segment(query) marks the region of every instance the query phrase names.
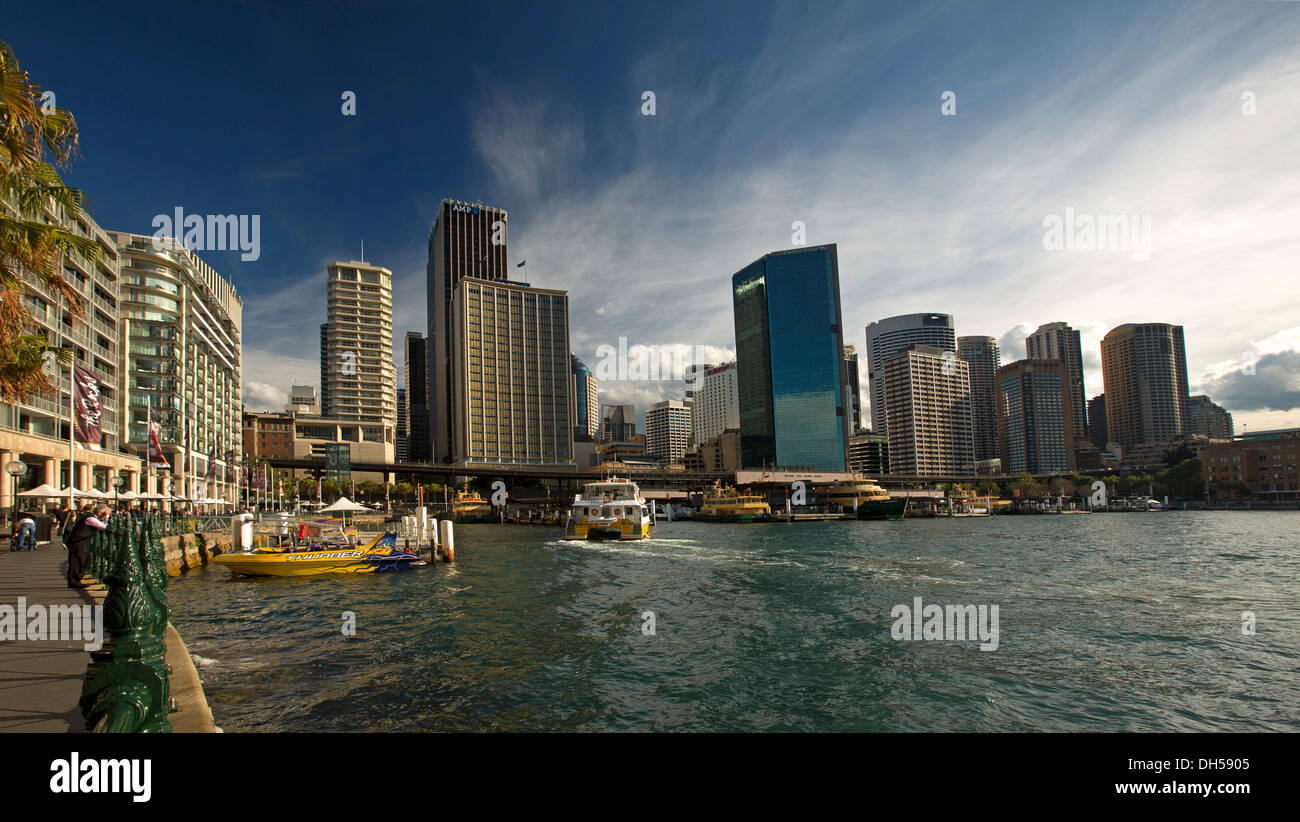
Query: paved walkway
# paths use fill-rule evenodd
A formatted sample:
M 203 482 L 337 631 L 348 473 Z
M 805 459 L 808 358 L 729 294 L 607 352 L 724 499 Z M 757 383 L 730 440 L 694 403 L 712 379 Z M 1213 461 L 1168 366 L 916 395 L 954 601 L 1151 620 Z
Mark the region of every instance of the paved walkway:
M 89 656 L 82 641 L 17 640 L 0 642 L 0 732 L 77 733 L 86 731 L 78 703 Z M 28 605 L 77 605 L 103 603 L 107 589 L 98 584 L 86 589 L 69 589 L 66 584 L 67 554 L 59 541 L 40 543 L 35 552 L 11 552 L 8 540 L 0 542 L 0 604 L 16 608 L 20 597 L 25 597 Z M 212 732 L 212 719 L 190 656 L 177 632 L 168 625 L 166 661 L 172 666 L 172 691 L 180 710 L 168 717 L 175 732 Z

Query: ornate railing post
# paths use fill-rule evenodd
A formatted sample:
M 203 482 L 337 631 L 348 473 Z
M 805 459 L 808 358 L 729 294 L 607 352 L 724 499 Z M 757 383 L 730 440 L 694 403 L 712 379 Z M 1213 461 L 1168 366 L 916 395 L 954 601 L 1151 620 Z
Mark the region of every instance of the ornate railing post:
M 137 525 L 123 520 L 109 530 L 111 562 L 104 581 L 109 588 L 104 608 L 105 646 L 91 654 L 92 660 L 85 675 L 80 703 L 88 728 L 97 732 L 171 732 L 166 718 L 169 688 L 165 657 L 166 602 L 164 593 L 161 612 L 155 594 L 157 587 L 156 572 L 148 570 L 158 559 L 148 541 L 150 529 L 146 520 Z

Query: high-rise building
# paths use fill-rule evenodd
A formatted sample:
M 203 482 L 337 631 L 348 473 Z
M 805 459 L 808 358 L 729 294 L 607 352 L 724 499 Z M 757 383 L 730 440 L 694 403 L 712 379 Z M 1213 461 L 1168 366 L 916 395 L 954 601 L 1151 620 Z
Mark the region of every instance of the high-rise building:
M 599 442 L 622 442 L 632 440 L 636 435 L 637 426 L 635 408 L 633 404 L 601 404 L 600 409 L 601 420 Z
M 977 462 L 999 458 L 997 395 L 995 375 L 1001 365 L 999 347 L 995 337 L 979 336 L 964 336 L 957 339 L 958 356 L 970 366 L 971 402 L 975 456 Z
M 1188 423 L 1188 404 L 1189 394 L 1183 328 L 1163 323 L 1130 324 L 1113 328 L 1101 341 L 1108 438 L 1122 447 L 1125 453 L 1141 445 L 1163 442 L 1186 432 Z
M 1069 381 L 1070 405 L 1072 417 L 1072 429 L 1077 438 L 1086 437 L 1087 425 L 1084 376 L 1080 332 L 1064 322 L 1053 322 L 1041 326 L 1034 332 L 1026 337 L 1026 358 L 1031 359 L 1053 359 L 1065 362 Z
M 120 254 L 122 277 L 122 335 L 129 345 L 125 366 L 129 387 L 125 413 L 129 419 L 127 449 L 144 457 L 148 451 L 148 413 L 153 409 L 160 421 L 159 441 L 171 464 L 174 495 L 234 499 L 234 476 L 226 483 L 228 462 L 236 461 L 242 449 L 241 363 L 242 303 L 232 284 L 175 239 L 111 232 Z
M 693 398 L 701 388 L 703 379 L 706 373 L 711 369 L 715 368 L 717 364 L 711 363 L 693 363 L 686 366 L 685 373 L 685 380 L 686 384 L 685 395 L 686 398 Z
M 1106 407 L 1105 394 L 1103 393 L 1089 400 L 1087 410 L 1088 438 L 1097 449 L 1104 450 L 1109 442 L 1106 418 Z
M 974 473 L 974 452 L 971 410 L 969 365 L 947 349 L 924 345 L 911 344 L 880 363 L 881 374 L 887 384 L 888 451 L 891 472 L 897 475 L 949 475 Z
M 691 436 L 691 414 L 693 399 L 667 400 L 656 403 L 646 412 L 646 452 L 664 463 L 680 463 L 690 444 Z
M 455 393 L 453 331 L 451 322 L 452 302 L 462 279 L 469 277 L 495 282 L 508 280 L 508 214 L 503 210 L 474 203 L 443 199 L 429 236 L 426 274 L 427 360 L 427 382 L 431 454 L 434 462 L 453 462 L 454 421 L 465 398 Z
M 743 462 L 746 467 L 762 468 L 766 466 L 831 471 L 845 471 L 851 409 L 846 407 L 843 380 L 843 342 L 837 254 L 837 246 L 832 244 L 769 253 L 732 276 L 733 305 L 737 350 L 737 382 Z
M 5 475 L 0 485 L 0 506 L 8 513 L 14 512 L 14 494 L 44 484 L 63 489 L 71 484 L 84 491 L 93 488 L 112 493 L 111 479 L 122 475 L 127 483 L 123 490 L 141 491 L 142 460 L 121 450 L 130 426 L 128 391 L 129 337 L 123 335 L 119 322 L 122 310 L 143 311 L 139 306 L 121 306 L 122 273 L 119 250 L 112 235 L 102 230 L 86 211 L 77 220 L 49 197 L 39 201 L 43 223 L 60 227 L 96 244 L 96 256 L 93 260 L 70 248 L 63 253 L 61 275 L 68 286 L 79 295 L 80 313 L 73 317 L 66 309 L 66 301 L 15 260 L 5 262 L 22 279 L 12 285 L 7 295 L 20 302 L 32 321 L 24 333 L 43 336 L 51 347 L 68 350 L 74 363 L 90 370 L 98 377 L 102 409 L 102 450 L 76 449 L 72 455 L 75 471 L 69 464 L 71 384 L 67 366 L 60 365 L 50 388 L 42 389 L 13 404 L 0 403 L 0 466 L 18 460 L 29 468 L 20 478 Z M 0 196 L 0 213 L 22 219 L 16 201 Z
M 572 381 L 571 392 L 573 405 L 574 435 L 582 434 L 594 438 L 600 429 L 600 412 L 598 394 L 598 382 L 590 370 L 580 359 L 572 355 Z
M 728 429 L 739 429 L 740 423 L 736 362 L 730 362 L 709 369 L 697 378 L 692 410 L 692 439 L 697 444 L 704 444 L 719 436 Z
M 290 395 L 285 410 L 294 412 L 317 415 L 321 413 L 320 403 L 314 386 L 308 386 L 292 385 Z
M 427 339 L 417 332 L 407 332 L 404 339 L 405 355 L 405 369 L 404 378 L 407 426 L 408 458 L 414 462 L 429 462 L 433 459 L 429 438 L 430 434 L 427 383 Z
M 321 362 L 322 414 L 328 418 L 358 422 L 365 442 L 382 443 L 395 455 L 396 435 L 396 381 L 392 333 L 392 272 L 388 269 L 355 260 L 328 265 L 327 292 L 327 322 L 323 331 L 325 355 Z
M 453 380 L 448 385 L 453 399 L 450 462 L 458 466 L 521 465 L 573 466 L 573 426 L 570 410 L 571 362 L 567 292 L 463 276 L 456 285 L 451 314 Z
M 395 440 L 395 458 L 397 462 L 408 462 L 410 457 L 408 426 L 406 389 L 398 387 L 397 391 L 396 406 L 397 410 Z
M 865 430 L 859 430 L 851 436 L 849 450 L 849 470 L 875 477 L 890 473 L 890 467 L 887 435 Z
M 885 361 L 911 344 L 926 345 L 956 354 L 956 339 L 952 315 L 937 313 L 919 313 L 890 317 L 869 324 L 866 328 L 866 338 L 871 414 L 871 430 L 887 434 L 887 380 L 882 366 Z
M 1187 434 L 1198 434 L 1217 439 L 1231 438 L 1234 434 L 1234 426 L 1232 415 L 1205 395 L 1194 395 L 1189 398 L 1188 408 L 1189 415 Z
M 855 346 L 846 344 L 843 349 L 843 356 L 842 360 L 843 372 L 842 380 L 846 396 L 845 407 L 851 410 L 850 415 L 850 432 L 857 432 L 861 427 L 861 403 L 859 361 Z
M 1003 470 L 1014 476 L 1026 472 L 1040 474 L 1073 471 L 1075 467 L 1073 416 L 1071 405 L 1071 379 L 1068 363 L 1059 359 L 1029 359 L 1013 362 L 999 368 L 996 374 L 998 428 Z

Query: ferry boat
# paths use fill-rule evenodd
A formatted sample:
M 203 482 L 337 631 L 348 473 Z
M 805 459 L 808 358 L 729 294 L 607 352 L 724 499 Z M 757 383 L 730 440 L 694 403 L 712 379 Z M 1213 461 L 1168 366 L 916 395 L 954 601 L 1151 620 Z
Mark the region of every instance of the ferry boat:
M 847 512 L 852 512 L 856 503 L 856 517 L 863 520 L 902 519 L 907 507 L 907 498 L 893 499 L 885 489 L 868 478 L 855 478 L 850 480 L 837 482 L 819 495 L 820 500 L 832 505 L 840 505 Z
M 693 519 L 704 522 L 729 523 L 771 522 L 776 521 L 769 504 L 762 496 L 739 493 L 736 489 L 718 483 L 705 498 L 700 510 L 694 514 Z
M 633 540 L 649 538 L 650 510 L 637 485 L 629 480 L 613 477 L 608 480 L 586 483 L 580 493 L 575 494 L 564 536 L 565 540 L 607 539 Z
M 397 548 L 395 531 L 380 534 L 367 544 L 357 544 L 354 534 L 350 534 L 337 524 L 290 518 L 262 522 L 254 531 L 252 549 L 219 554 L 212 561 L 227 568 L 236 575 L 253 576 L 307 576 L 336 573 L 369 573 L 402 570 L 425 564 L 417 555 Z
M 497 518 L 494 514 L 492 506 L 476 492 L 468 491 L 460 491 L 450 507 L 450 520 L 456 524 L 465 523 L 495 522 Z

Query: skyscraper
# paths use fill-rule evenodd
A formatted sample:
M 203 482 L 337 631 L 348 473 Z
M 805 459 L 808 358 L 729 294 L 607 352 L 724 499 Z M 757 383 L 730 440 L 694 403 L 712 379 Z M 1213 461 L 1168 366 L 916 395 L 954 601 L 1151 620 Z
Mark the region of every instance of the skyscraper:
M 1104 450 L 1109 443 L 1107 427 L 1105 393 L 1092 398 L 1088 403 L 1087 421 L 1088 427 L 1087 435 L 1094 446 L 1100 450 Z
M 945 475 L 974 473 L 974 453 L 971 410 L 969 365 L 948 349 L 912 343 L 880 363 L 882 377 L 888 382 L 886 417 L 888 421 L 888 452 L 891 473 L 905 475 Z
M 395 458 L 397 462 L 407 462 L 410 458 L 408 428 L 408 414 L 407 392 L 404 387 L 399 387 L 397 391 L 396 406 L 397 410 L 396 427 Z
M 321 361 L 322 413 L 325 417 L 362 423 L 361 430 L 365 442 L 384 443 L 390 452 L 396 451 L 396 381 L 392 350 L 392 274 L 390 270 L 360 260 L 334 262 L 328 266 L 327 291 L 327 321 L 322 331 L 324 355 Z
M 601 416 L 599 438 L 602 443 L 628 441 L 636 436 L 636 414 L 634 404 L 602 404 L 599 411 Z
M 1186 434 L 1198 434 L 1213 438 L 1222 439 L 1231 438 L 1234 434 L 1233 416 L 1222 407 L 1214 403 L 1208 395 L 1194 395 L 1189 398 L 1189 419 Z
M 842 329 L 836 244 L 771 252 L 732 276 L 734 319 L 737 349 L 737 381 L 740 411 L 742 462 L 747 467 L 794 467 L 825 471 L 845 471 L 852 409 L 845 406 Z
M 452 372 L 447 395 L 452 398 L 449 462 L 461 466 L 506 465 L 573 466 L 573 427 L 570 402 L 571 366 L 567 292 L 463 276 L 456 286 L 449 317 L 452 340 Z
M 846 397 L 845 402 L 845 407 L 851 409 L 850 418 L 850 431 L 856 433 L 861 427 L 861 401 L 859 367 L 859 360 L 855 347 L 851 345 L 845 345 L 843 351 L 842 363 L 843 369 L 843 384 Z
M 1026 358 L 1031 359 L 1055 359 L 1065 363 L 1069 382 L 1070 406 L 1072 417 L 1072 430 L 1077 438 L 1085 438 L 1087 429 L 1086 400 L 1080 333 L 1064 322 L 1053 322 L 1041 326 L 1026 338 Z
M 866 328 L 866 337 L 872 430 L 878 433 L 887 433 L 886 394 L 887 382 L 883 367 L 884 361 L 909 345 L 920 344 L 956 353 L 956 340 L 952 315 L 936 313 L 917 313 L 886 318 L 869 324 Z
M 575 433 L 594 437 L 599 433 L 600 419 L 598 393 L 598 382 L 590 370 L 577 356 L 572 355 L 572 397 L 574 429 Z
M 728 429 L 740 429 L 740 414 L 738 402 L 737 372 L 735 361 L 711 368 L 698 378 L 692 409 L 692 428 L 694 443 L 702 445 L 719 436 Z
M 1125 453 L 1143 444 L 1164 442 L 1187 431 L 1189 394 L 1183 328 L 1163 323 L 1123 324 L 1109 331 L 1101 343 L 1108 437 L 1122 447 Z
M 457 403 L 464 400 L 457 395 L 453 374 L 453 331 L 450 321 L 453 297 L 461 280 L 467 276 L 494 282 L 508 280 L 507 213 L 501 209 L 444 198 L 429 235 L 426 274 L 427 345 L 426 352 L 428 360 L 427 381 L 431 453 L 434 462 L 453 462 L 453 423 Z
M 999 457 L 997 397 L 995 375 L 1001 364 L 999 347 L 996 338 L 983 336 L 965 336 L 958 338 L 958 356 L 970 366 L 971 405 L 975 458 L 977 462 Z
M 1075 467 L 1073 416 L 1071 409 L 1071 379 L 1067 362 L 1059 359 L 1029 359 L 1014 362 L 1000 368 L 996 372 L 998 429 L 1003 470 L 1012 475 L 1027 472 L 1035 474 L 1073 471 Z
M 404 380 L 407 423 L 408 459 L 415 462 L 430 462 L 432 458 L 429 436 L 430 432 L 427 384 L 427 339 L 417 332 L 408 331 L 405 336 L 405 369 Z
M 691 439 L 691 407 L 694 399 L 666 400 L 653 404 L 646 414 L 646 452 L 666 464 L 681 462 Z

